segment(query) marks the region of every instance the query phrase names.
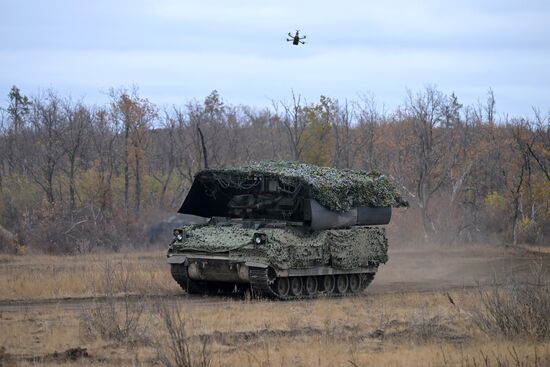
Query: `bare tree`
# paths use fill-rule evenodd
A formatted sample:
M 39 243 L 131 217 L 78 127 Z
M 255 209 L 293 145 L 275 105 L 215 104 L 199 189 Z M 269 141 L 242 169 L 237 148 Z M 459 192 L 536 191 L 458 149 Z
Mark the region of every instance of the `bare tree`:
M 9 104 L 6 110 L 8 115 L 6 130 L 5 129 L 6 152 L 5 152 L 8 165 L 12 171 L 18 170 L 21 171 L 23 167 L 21 165 L 23 152 L 22 147 L 24 143 L 23 138 L 23 134 L 31 107 L 31 102 L 27 96 L 23 95 L 17 86 L 13 86 L 10 91 L 8 96 L 9 100 Z
M 63 119 L 61 102 L 57 96 L 51 90 L 47 95 L 44 101 L 35 98 L 32 103 L 30 118 L 31 129 L 27 134 L 25 138 L 27 142 L 34 142 L 32 151 L 30 150 L 29 156 L 23 159 L 23 165 L 32 178 L 43 190 L 49 203 L 53 204 L 55 200 L 55 193 L 54 180 L 57 173 L 63 156 L 65 152 L 62 148 L 62 139 L 64 123 Z
M 363 96 L 360 102 L 356 103 L 356 107 L 358 110 L 358 114 L 357 131 L 358 137 L 357 141 L 350 144 L 350 148 L 359 151 L 353 155 L 357 155 L 360 151 L 362 156 L 361 158 L 362 162 L 361 167 L 367 170 L 379 169 L 377 161 L 376 153 L 382 150 L 381 148 L 376 146 L 377 142 L 377 135 L 378 125 L 384 122 L 386 118 L 383 113 L 380 113 L 377 108 L 375 100 L 372 96 Z
M 546 119 L 542 117 L 541 112 L 535 109 L 534 111 L 535 117 L 535 124 L 529 124 L 529 129 L 531 133 L 530 143 L 525 145 L 530 155 L 533 157 L 548 181 L 550 182 L 550 114 Z
M 135 88 L 130 95 L 126 91 L 116 92 L 111 91 L 113 116 L 121 125 L 123 129 L 124 149 L 123 163 L 124 179 L 124 201 L 126 210 L 128 213 L 129 203 L 130 165 L 133 164 L 134 181 L 135 185 L 134 190 L 135 199 L 134 204 L 135 211 L 139 212 L 141 208 L 142 180 L 142 175 L 144 155 L 147 142 L 147 135 L 148 129 L 152 121 L 156 116 L 156 111 L 154 106 L 146 99 L 139 97 Z
M 301 95 L 296 96 L 293 90 L 292 93 L 292 100 L 291 105 L 285 102 L 273 103 L 276 115 L 279 116 L 278 109 L 279 104 L 283 107 L 284 115 L 277 120 L 282 123 L 287 133 L 288 139 L 292 154 L 293 160 L 299 160 L 304 148 L 303 141 L 303 135 L 307 125 L 306 121 L 303 115 L 303 107 L 301 104 Z
M 61 140 L 62 148 L 68 160 L 68 167 L 64 164 L 62 169 L 68 177 L 69 185 L 69 191 L 70 209 L 72 213 L 76 208 L 76 185 L 75 181 L 78 168 L 78 161 L 82 158 L 87 142 L 88 131 L 91 123 L 91 118 L 88 110 L 82 104 L 72 105 L 68 102 L 63 103 L 64 114 L 66 121 L 66 125 Z
M 513 216 L 512 220 L 513 226 L 513 246 L 517 245 L 518 223 L 523 210 L 521 197 L 522 191 L 521 191 L 525 178 L 526 172 L 528 171 L 529 165 L 528 157 L 523 153 L 522 156 L 521 166 L 519 175 L 515 175 L 509 178 L 510 183 L 508 184 L 508 188 L 511 194 L 513 199 L 512 203 L 513 211 Z M 520 143 L 518 145 L 521 150 Z M 506 175 L 506 171 L 502 171 Z
M 115 172 L 116 160 L 119 155 L 118 148 L 116 141 L 117 137 L 116 132 L 116 126 L 109 117 L 108 111 L 104 109 L 98 109 L 93 112 L 91 121 L 93 129 L 90 133 L 96 169 L 98 174 L 97 191 L 97 197 L 99 209 L 102 213 L 108 213 L 112 211 L 113 207 L 112 182 Z
M 426 238 L 436 233 L 437 229 L 433 220 L 430 205 L 434 196 L 449 179 L 449 173 L 456 163 L 454 150 L 455 140 L 453 125 L 456 122 L 461 106 L 452 95 L 449 99 L 433 87 L 427 87 L 424 92 L 414 96 L 409 91 L 405 107 L 405 118 L 411 121 L 413 143 L 409 146 L 413 149 L 412 157 L 414 164 L 414 177 L 415 195 L 421 214 Z
M 176 137 L 178 125 L 177 119 L 170 116 L 169 112 L 165 110 L 164 115 L 160 122 L 161 129 L 155 130 L 154 134 L 156 138 L 152 139 L 151 150 L 151 165 L 153 169 L 149 170 L 151 175 L 161 186 L 161 190 L 158 201 L 160 207 L 165 207 L 166 197 L 169 184 L 172 180 L 176 171 L 176 166 L 179 159 L 179 155 L 177 151 L 177 142 Z

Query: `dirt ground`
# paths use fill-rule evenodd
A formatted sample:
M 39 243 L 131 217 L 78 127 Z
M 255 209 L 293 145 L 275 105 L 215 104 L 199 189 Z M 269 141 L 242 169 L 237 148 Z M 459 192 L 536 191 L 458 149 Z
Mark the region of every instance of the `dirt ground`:
M 89 255 L 78 257 L 54 257 L 46 256 L 0 257 L 0 366 L 23 365 L 80 365 L 121 366 L 162 365 L 162 355 L 170 355 L 170 341 L 161 307 L 170 307 L 184 318 L 192 355 L 207 356 L 212 366 L 285 366 L 289 365 L 406 366 L 455 366 L 494 365 L 550 365 L 550 343 L 542 341 L 512 340 L 483 334 L 471 319 L 478 306 L 478 285 L 518 274 L 526 274 L 533 263 L 540 262 L 550 270 L 550 254 L 535 250 L 476 247 L 455 248 L 391 249 L 389 262 L 380 269 L 372 285 L 360 297 L 286 302 L 232 298 L 188 296 L 171 280 L 163 251 L 110 255 Z M 102 334 L 105 322 L 120 325 L 133 325 L 124 337 Z M 124 287 L 107 285 L 105 278 L 123 280 Z
M 375 280 L 368 290 L 372 292 L 398 292 L 432 290 L 443 290 L 473 287 L 480 283 L 484 284 L 496 278 L 518 274 L 525 274 L 534 262 L 541 261 L 550 268 L 550 254 L 544 253 L 538 249 L 481 247 L 469 247 L 447 248 L 436 247 L 424 249 L 390 249 L 388 263 L 380 267 Z

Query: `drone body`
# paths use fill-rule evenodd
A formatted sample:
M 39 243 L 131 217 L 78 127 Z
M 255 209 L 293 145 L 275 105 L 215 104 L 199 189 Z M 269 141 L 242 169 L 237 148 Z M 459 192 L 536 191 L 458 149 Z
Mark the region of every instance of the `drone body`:
M 296 30 L 296 32 L 294 36 L 293 37 L 289 31 L 288 36 L 291 37 L 286 39 L 288 43 L 292 41 L 293 45 L 305 44 L 305 42 L 301 40 L 306 39 L 306 36 L 300 37 L 299 32 L 299 30 Z

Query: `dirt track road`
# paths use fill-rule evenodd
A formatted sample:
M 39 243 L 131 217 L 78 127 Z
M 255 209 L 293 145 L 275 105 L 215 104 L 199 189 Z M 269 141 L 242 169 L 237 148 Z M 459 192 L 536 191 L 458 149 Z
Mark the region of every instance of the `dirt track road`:
M 494 281 L 504 277 L 528 274 L 536 262 L 541 262 L 545 265 L 546 269 L 550 269 L 550 254 L 532 252 L 522 249 L 508 249 L 473 247 L 468 248 L 448 249 L 439 248 L 432 250 L 402 249 L 390 250 L 389 257 L 389 262 L 380 268 L 373 283 L 369 288 L 369 292 L 376 293 L 422 291 L 438 291 L 463 287 L 467 288 Z
M 486 284 L 494 279 L 499 279 L 516 274 L 523 275 L 527 274 L 532 264 L 542 261 L 546 269 L 550 269 L 550 254 L 542 254 L 519 249 L 477 248 L 472 247 L 456 249 L 390 249 L 390 261 L 381 267 L 374 281 L 362 297 L 368 297 L 372 295 L 389 293 L 434 292 L 474 287 L 478 284 Z M 67 310 L 86 309 L 101 301 L 102 297 L 88 297 L 84 298 L 66 298 L 23 300 L 0 300 L 0 312 L 20 312 L 22 308 L 31 309 L 52 307 Z M 221 302 L 232 302 L 236 300 L 222 297 L 208 297 L 188 295 L 182 292 L 176 292 L 171 294 L 150 295 L 149 302 L 154 303 L 161 299 L 176 300 L 204 305 L 217 304 Z M 136 301 L 142 297 L 135 296 Z

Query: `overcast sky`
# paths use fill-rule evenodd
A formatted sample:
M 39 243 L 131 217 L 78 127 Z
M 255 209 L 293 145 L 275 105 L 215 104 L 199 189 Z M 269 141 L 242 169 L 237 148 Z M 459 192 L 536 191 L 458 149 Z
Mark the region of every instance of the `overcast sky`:
M 5 105 L 9 88 L 15 84 L 26 94 L 34 94 L 51 87 L 61 94 L 90 103 L 106 104 L 108 88 L 137 85 L 142 95 L 159 104 L 182 104 L 193 98 L 201 100 L 215 88 L 228 103 L 268 106 L 272 100 L 289 99 L 292 89 L 313 103 L 321 94 L 340 99 L 355 99 L 362 94 L 372 94 L 380 105 L 392 110 L 404 100 L 407 88 L 416 91 L 433 84 L 446 93 L 454 92 L 464 104 L 486 99 L 489 86 L 494 90 L 499 114 L 530 115 L 533 106 L 545 112 L 550 111 L 550 0 L 382 1 L 227 1 L 142 0 L 120 1 L 0 0 L 0 100 Z M 285 41 L 286 34 L 297 29 L 307 36 L 307 45 L 294 46 Z

